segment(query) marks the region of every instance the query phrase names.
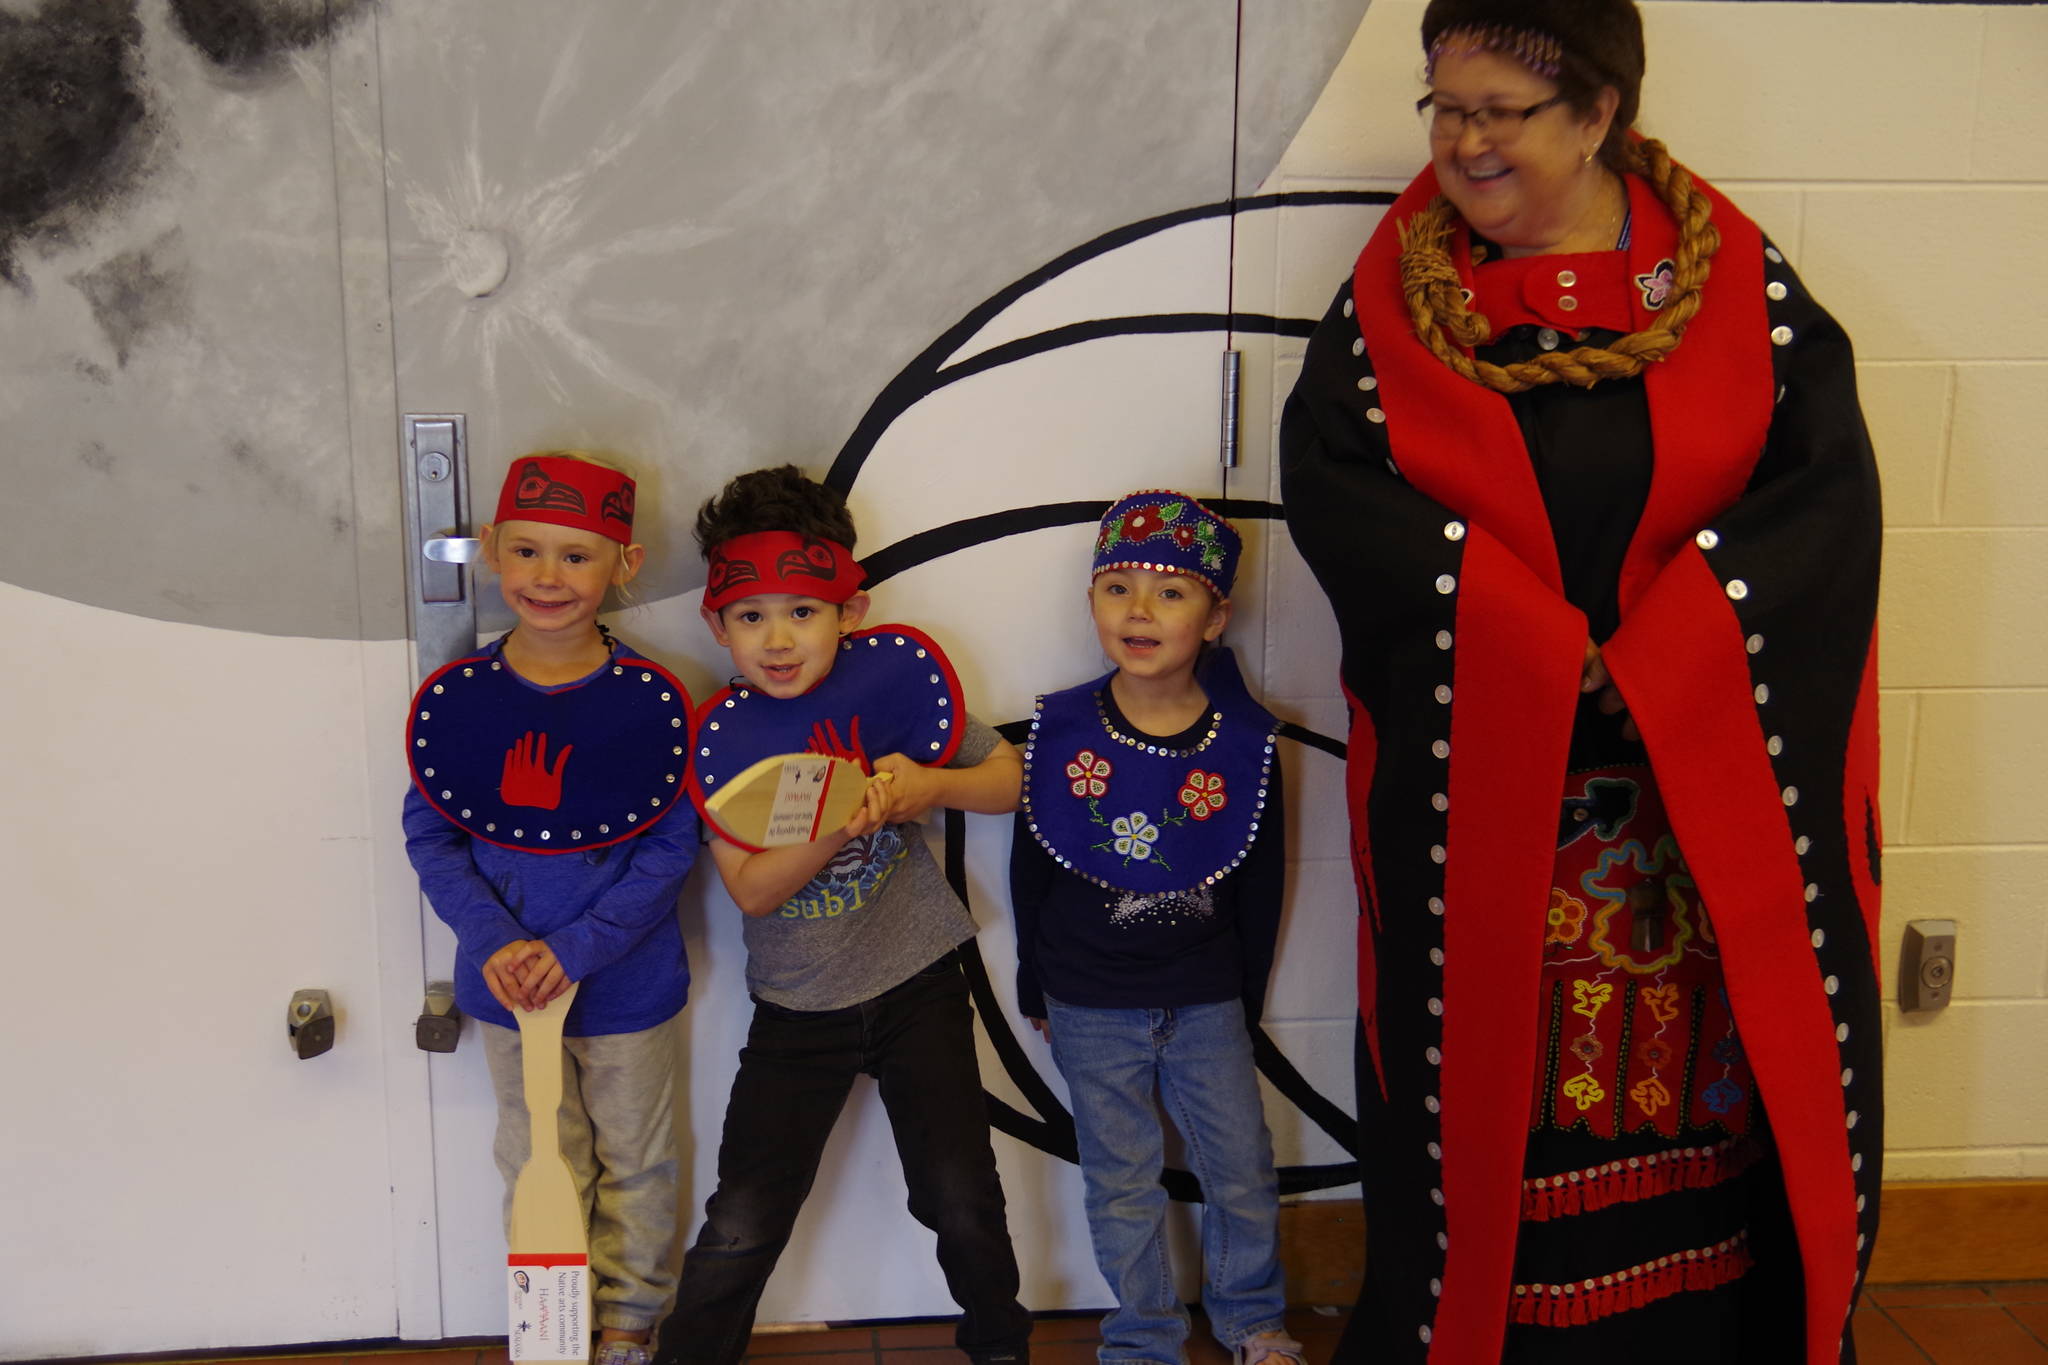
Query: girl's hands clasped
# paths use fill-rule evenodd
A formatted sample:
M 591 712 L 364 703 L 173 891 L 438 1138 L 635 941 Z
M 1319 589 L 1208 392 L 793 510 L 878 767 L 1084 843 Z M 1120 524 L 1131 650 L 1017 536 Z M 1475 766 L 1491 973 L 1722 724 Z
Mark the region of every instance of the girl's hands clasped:
M 561 964 L 544 940 L 515 940 L 494 953 L 480 966 L 483 980 L 495 999 L 506 1009 L 531 1012 L 542 1008 L 565 991 L 570 983 Z

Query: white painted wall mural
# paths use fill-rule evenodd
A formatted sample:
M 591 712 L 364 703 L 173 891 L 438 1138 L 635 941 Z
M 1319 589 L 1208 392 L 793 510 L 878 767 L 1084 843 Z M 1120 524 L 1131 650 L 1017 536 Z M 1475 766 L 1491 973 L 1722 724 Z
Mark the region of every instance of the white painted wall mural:
M 1354 898 L 1345 856 L 1334 641 L 1325 604 L 1275 521 L 1272 432 L 1305 336 L 1389 197 L 1419 166 L 1417 0 L 587 0 L 0 0 L 0 422 L 10 496 L 0 502 L 0 628 L 15 643 L 0 683 L 0 901 L 18 969 L 0 1007 L 0 1360 L 502 1331 L 492 1102 L 477 1044 L 431 1059 L 412 1045 L 423 983 L 447 975 L 453 943 L 421 905 L 398 838 L 401 720 L 412 683 L 397 471 L 401 412 L 467 413 L 475 487 L 490 489 L 516 452 L 564 444 L 614 450 L 638 473 L 649 568 L 615 628 L 706 695 L 728 666 L 695 612 L 703 578 L 687 520 L 732 472 L 793 459 L 848 491 L 882 619 L 917 623 L 947 646 L 976 713 L 1001 724 L 1028 717 L 1034 695 L 1099 673 L 1082 600 L 1090 527 L 1109 499 L 1148 484 L 1221 496 L 1247 534 L 1232 642 L 1288 731 L 1290 898 L 1266 1021 L 1267 1110 L 1291 1192 L 1347 1196 Z M 2048 55 L 2043 6 L 1650 2 L 1646 125 L 1765 223 L 1860 342 L 1887 475 L 1966 488 L 1997 439 L 1959 453 L 1893 394 L 1993 393 L 1957 416 L 2014 432 L 2047 356 L 1937 374 L 1954 348 L 1893 321 L 1909 253 L 1843 221 L 1838 181 L 1988 182 L 1972 232 L 2037 221 L 2048 164 L 1954 101 L 1959 86 L 2010 110 Z M 981 926 L 983 1064 L 1029 1307 L 1102 1306 L 1058 1076 L 1012 1005 L 1007 819 L 968 817 L 932 829 Z M 857 1089 L 760 1314 L 764 1322 L 942 1314 L 952 1310 L 871 1088 Z M 1904 1123 L 1930 1174 L 2047 1172 L 2047 1081 L 2010 1043 L 2048 1007 L 2048 953 L 2030 877 L 1999 874 L 1981 912 L 2018 943 L 1995 1000 L 1950 1011 L 1975 1051 L 2035 1072 L 1949 1099 L 1946 1119 Z M 701 872 L 680 906 L 696 986 L 683 1018 L 684 1236 L 694 1236 L 746 1013 L 738 914 Z M 1888 764 L 1954 708 L 1969 752 L 1972 683 L 1989 676 L 2005 733 L 2048 736 L 2048 663 L 2034 657 L 1956 678 L 1888 677 Z M 284 1043 L 284 1004 L 300 986 L 329 989 L 341 1024 L 331 1054 L 300 1062 Z M 1241 464 L 1217 465 L 1218 364 L 1227 347 L 1245 353 Z M 2038 791 L 2007 803 L 1997 857 L 2040 860 L 2048 822 Z M 1944 1035 L 1910 1021 L 1893 1029 L 1896 1084 L 1928 1085 Z M 2032 555 L 2048 505 L 2023 497 L 2003 535 Z M 1926 130 L 1966 125 L 1974 160 Z M 1917 781 L 1953 770 L 1939 753 L 1914 759 Z

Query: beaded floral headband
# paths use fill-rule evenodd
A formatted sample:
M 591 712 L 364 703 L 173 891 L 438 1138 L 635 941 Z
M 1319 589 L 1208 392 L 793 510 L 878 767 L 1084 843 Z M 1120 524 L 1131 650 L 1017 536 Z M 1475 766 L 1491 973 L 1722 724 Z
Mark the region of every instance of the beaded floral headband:
M 1233 525 L 1194 498 L 1172 490 L 1145 490 L 1129 494 L 1112 505 L 1100 523 L 1090 578 L 1111 570 L 1135 568 L 1190 576 L 1205 584 L 1219 600 L 1230 596 L 1243 542 Z

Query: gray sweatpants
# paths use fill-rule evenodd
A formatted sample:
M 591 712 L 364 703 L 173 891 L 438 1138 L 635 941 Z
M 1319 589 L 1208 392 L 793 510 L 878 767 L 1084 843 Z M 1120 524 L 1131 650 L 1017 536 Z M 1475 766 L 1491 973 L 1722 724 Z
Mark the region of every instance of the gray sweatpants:
M 651 1329 L 677 1284 L 678 1159 L 673 1124 L 676 1045 L 676 1019 L 639 1032 L 564 1039 L 563 1098 L 559 1113 L 560 1142 L 587 1212 L 596 1324 L 600 1327 L 636 1331 Z M 530 1131 L 524 1096 L 520 1033 L 479 1020 L 499 1110 L 494 1155 L 505 1184 L 504 1213 L 509 1227 L 512 1186 L 529 1153 Z

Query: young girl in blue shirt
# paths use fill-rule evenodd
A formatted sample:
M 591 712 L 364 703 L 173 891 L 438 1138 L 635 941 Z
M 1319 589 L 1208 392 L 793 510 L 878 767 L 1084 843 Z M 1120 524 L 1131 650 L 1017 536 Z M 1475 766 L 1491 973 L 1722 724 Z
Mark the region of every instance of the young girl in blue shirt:
M 1231 524 L 1188 495 L 1155 489 L 1115 502 L 1099 526 L 1088 598 L 1100 645 L 1114 669 L 1093 682 L 1040 697 L 1026 753 L 1027 774 L 1011 859 L 1021 1009 L 1047 1037 L 1070 1090 L 1094 1256 L 1118 1303 L 1102 1322 L 1101 1365 L 1181 1365 L 1190 1321 L 1175 1292 L 1166 1250 L 1163 1110 L 1178 1131 L 1202 1191 L 1203 1305 L 1213 1332 L 1240 1365 L 1301 1365 L 1301 1347 L 1284 1329 L 1284 1288 L 1277 1253 L 1278 1187 L 1247 1026 L 1259 1016 L 1277 937 L 1284 867 L 1274 718 L 1247 693 L 1230 650 L 1215 645 L 1226 626 L 1241 541 Z

